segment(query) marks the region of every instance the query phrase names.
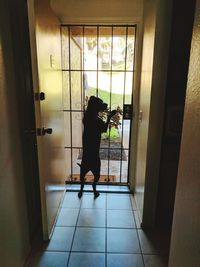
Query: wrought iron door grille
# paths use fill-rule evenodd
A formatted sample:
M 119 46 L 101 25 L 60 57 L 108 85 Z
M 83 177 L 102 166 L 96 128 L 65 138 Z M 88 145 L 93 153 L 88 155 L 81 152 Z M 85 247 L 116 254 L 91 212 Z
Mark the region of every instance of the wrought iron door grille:
M 123 116 L 124 107 L 132 109 L 132 98 L 134 71 L 136 29 L 136 25 L 61 25 L 62 61 L 63 87 L 63 101 L 65 124 L 65 151 L 68 163 L 66 167 L 67 177 L 67 181 L 75 182 L 79 181 L 79 175 L 80 171 L 77 163 L 81 161 L 82 151 L 82 119 L 88 99 L 92 95 L 100 97 L 103 101 L 107 103 L 110 109 L 118 109 L 118 115 L 114 120 L 113 124 L 109 127 L 108 132 L 102 135 L 100 151 L 101 165 L 101 175 L 100 182 L 104 183 L 127 184 L 129 181 L 129 167 L 130 141 L 132 121 L 130 116 L 131 112 L 127 116 Z M 107 114 L 101 114 L 102 118 Z M 91 177 L 89 172 L 88 177 Z

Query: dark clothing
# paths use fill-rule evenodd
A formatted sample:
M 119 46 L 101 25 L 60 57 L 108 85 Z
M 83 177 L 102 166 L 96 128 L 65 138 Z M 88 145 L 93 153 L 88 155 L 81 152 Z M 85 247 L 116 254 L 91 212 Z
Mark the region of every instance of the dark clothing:
M 82 161 L 80 165 L 81 169 L 80 174 L 81 188 L 78 194 L 79 199 L 82 195 L 85 180 L 85 176 L 90 170 L 94 176 L 93 189 L 95 198 L 99 196 L 99 192 L 96 189 L 96 185 L 99 180 L 100 176 L 100 160 L 99 153 L 101 138 L 102 133 L 107 131 L 108 123 L 104 123 L 103 120 L 98 117 L 98 112 L 102 111 L 107 109 L 107 104 L 97 97 L 91 96 L 88 102 L 88 106 L 83 119 L 84 128 L 82 140 L 83 142 L 83 152 Z
M 89 171 L 92 171 L 93 174 L 96 179 L 94 180 L 99 180 L 101 162 L 100 161 L 99 153 L 101 138 L 101 133 L 107 131 L 107 127 L 106 123 L 102 122 L 104 121 L 98 117 L 95 117 L 89 116 L 86 111 L 83 121 L 84 126 L 83 139 L 83 155 L 81 165 L 81 179 L 83 179 L 83 175 Z
M 100 176 L 100 172 L 101 162 L 99 156 L 98 158 L 90 159 L 89 161 L 85 158 L 83 158 L 81 165 L 81 181 L 83 180 L 85 175 L 90 171 L 93 173 L 94 177 L 94 182 L 98 182 L 99 176 Z
M 101 135 L 102 133 L 107 131 L 107 125 L 99 117 L 93 118 L 89 116 L 85 115 L 83 122 L 84 123 L 83 142 L 83 159 L 85 158 L 90 161 L 90 160 L 94 160 L 92 159 L 99 157 L 99 152 L 101 139 Z

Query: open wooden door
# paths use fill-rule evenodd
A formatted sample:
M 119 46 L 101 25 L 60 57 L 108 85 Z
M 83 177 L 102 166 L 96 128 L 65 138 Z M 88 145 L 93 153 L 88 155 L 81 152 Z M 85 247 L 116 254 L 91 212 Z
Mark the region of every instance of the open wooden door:
M 63 107 L 62 104 L 62 83 L 60 29 L 58 21 L 50 9 L 45 2 L 39 3 L 39 1 L 30 0 L 28 3 L 29 13 L 29 24 L 32 60 L 33 80 L 35 99 L 36 125 L 37 129 L 37 136 L 40 182 L 41 202 L 43 226 L 43 235 L 44 239 L 49 239 L 52 231 L 64 192 L 65 168 L 64 145 Z

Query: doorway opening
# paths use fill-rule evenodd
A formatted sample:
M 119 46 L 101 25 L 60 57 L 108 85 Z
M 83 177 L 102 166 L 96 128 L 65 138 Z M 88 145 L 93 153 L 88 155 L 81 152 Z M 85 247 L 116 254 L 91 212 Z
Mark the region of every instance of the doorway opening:
M 89 97 L 93 95 L 101 98 L 104 102 L 108 104 L 108 110 L 98 115 L 104 120 L 106 118 L 106 113 L 113 109 L 117 109 L 118 113 L 113 119 L 106 134 L 102 134 L 100 150 L 101 168 L 101 174 L 99 183 L 108 184 L 129 184 L 129 163 L 132 115 L 134 66 L 136 30 L 136 25 L 115 25 L 61 25 L 62 57 L 63 91 L 64 120 L 65 136 L 65 154 L 68 163 L 66 167 L 66 183 L 75 183 L 80 182 L 80 167 L 76 164 L 81 162 L 82 154 L 82 121 Z M 91 182 L 93 176 L 89 172 L 86 176 L 86 182 Z

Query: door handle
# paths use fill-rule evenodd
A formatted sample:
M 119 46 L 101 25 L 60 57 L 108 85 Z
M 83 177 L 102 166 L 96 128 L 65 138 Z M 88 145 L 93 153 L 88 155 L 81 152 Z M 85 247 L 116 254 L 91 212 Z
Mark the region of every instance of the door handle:
M 41 93 L 35 93 L 35 100 L 40 101 L 46 100 L 45 99 L 45 93 L 43 92 L 39 92 Z
M 53 131 L 52 128 L 47 128 L 43 127 L 42 129 L 40 128 L 37 129 L 37 135 L 40 136 L 44 136 L 46 134 L 52 134 Z
M 52 134 L 53 131 L 52 128 L 42 128 L 42 135 L 48 134 Z

